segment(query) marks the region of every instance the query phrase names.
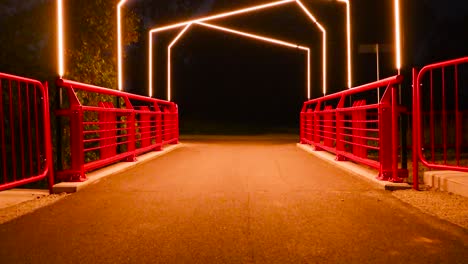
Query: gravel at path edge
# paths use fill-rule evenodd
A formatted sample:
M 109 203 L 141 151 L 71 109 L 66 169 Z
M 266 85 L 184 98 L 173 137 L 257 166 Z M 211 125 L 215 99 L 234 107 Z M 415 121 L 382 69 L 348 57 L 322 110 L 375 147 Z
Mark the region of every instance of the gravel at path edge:
M 428 189 L 428 190 L 417 191 L 411 190 L 401 190 L 392 192 L 393 195 L 404 202 L 413 206 L 428 214 L 432 215 L 467 229 L 468 229 L 468 197 L 458 195 L 446 192 Z
M 68 194 L 63 193 L 61 194 L 47 195 L 42 197 L 38 197 L 37 199 L 25 202 L 19 204 L 4 208 L 0 209 L 0 224 L 8 222 L 22 216 L 33 212 L 38 209 L 52 204 L 56 202 L 62 198 L 68 195 Z

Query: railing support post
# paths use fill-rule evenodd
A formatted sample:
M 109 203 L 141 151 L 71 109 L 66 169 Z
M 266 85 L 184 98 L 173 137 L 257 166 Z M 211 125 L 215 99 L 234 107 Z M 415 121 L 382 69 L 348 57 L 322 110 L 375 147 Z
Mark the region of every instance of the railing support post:
M 86 176 L 84 170 L 84 148 L 83 121 L 83 111 L 81 106 L 74 105 L 71 109 L 70 122 L 70 138 L 71 160 L 71 169 L 72 173 L 67 175 L 68 179 L 64 180 L 78 182 L 86 180 Z
M 127 142 L 128 140 L 127 147 L 127 152 L 134 153 L 128 157 L 125 161 L 130 162 L 136 162 L 135 145 L 136 141 L 135 143 L 136 135 L 135 137 L 136 132 L 135 111 L 133 111 L 128 114 L 127 119 Z
M 318 147 L 321 143 L 321 124 L 322 120 L 321 115 L 319 112 L 321 108 L 321 102 L 318 102 L 315 108 L 314 112 L 313 116 L 314 115 L 313 133 L 314 139 L 314 151 L 321 151 L 323 150 L 319 147 Z
M 392 175 L 392 161 L 393 163 L 392 154 L 392 135 L 392 117 L 391 92 L 388 88 L 383 96 L 379 105 L 379 132 L 380 130 L 379 139 L 379 149 L 380 169 L 378 179 L 385 181 L 389 180 Z
M 417 82 L 418 70 L 414 68 L 412 70 L 413 89 L 412 120 L 412 156 L 413 188 L 415 190 L 419 190 L 419 145 L 419 133 L 418 122 L 419 114 L 418 99 L 419 101 L 418 92 L 419 88 Z
M 301 110 L 300 117 L 300 144 L 305 144 L 306 142 L 304 141 L 306 134 L 305 132 L 307 123 L 307 118 L 306 114 L 307 114 L 304 108 Z
M 339 161 L 347 161 L 347 158 L 340 153 L 346 152 L 345 151 L 345 144 L 344 140 L 345 140 L 344 132 L 345 120 L 345 116 L 344 112 L 340 111 L 340 109 L 343 109 L 345 105 L 346 96 L 342 96 L 336 110 L 336 160 Z
M 48 168 L 48 185 L 49 193 L 52 194 L 53 192 L 53 186 L 55 182 L 54 173 L 53 150 L 51 127 L 50 114 L 49 105 L 50 107 L 48 83 L 46 81 L 43 86 L 44 86 L 44 120 L 45 130 L 44 128 L 45 134 L 44 133 L 45 140 L 46 160 Z M 1 94 L 1 88 L 0 91 Z
M 398 91 L 396 87 L 392 85 L 391 89 L 392 101 L 392 111 L 391 109 L 392 115 L 392 177 L 391 182 L 404 182 L 399 176 L 398 162 L 399 158 L 398 154 L 400 145 L 399 138 L 399 118 L 400 112 L 399 108 Z
M 179 117 L 178 108 L 177 104 L 174 104 L 173 107 L 173 117 L 172 119 L 173 123 L 172 127 L 173 131 L 172 132 L 174 139 L 175 140 L 171 143 L 174 144 L 178 144 L 179 142 Z
M 155 128 L 156 138 L 155 138 L 157 146 L 155 150 L 158 151 L 162 150 L 163 137 L 162 134 L 162 121 L 163 123 L 162 117 L 162 113 L 160 108 L 157 103 L 154 103 L 155 113 L 156 111 L 155 118 Z

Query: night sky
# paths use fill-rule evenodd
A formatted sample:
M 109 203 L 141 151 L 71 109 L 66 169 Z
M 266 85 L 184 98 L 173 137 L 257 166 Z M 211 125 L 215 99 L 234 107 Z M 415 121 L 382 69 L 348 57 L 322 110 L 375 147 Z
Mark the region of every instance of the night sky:
M 182 130 L 197 132 L 221 132 L 238 130 L 245 132 L 286 131 L 297 127 L 300 108 L 306 97 L 306 57 L 302 52 L 259 42 L 198 27 L 194 27 L 182 38 L 173 51 L 173 99 L 180 106 Z M 411 67 L 468 55 L 468 0 L 401 0 L 403 15 L 403 36 L 405 85 L 409 87 Z M 126 48 L 127 57 L 125 61 L 125 86 L 127 91 L 147 95 L 147 32 L 148 28 L 267 2 L 266 0 L 241 0 L 237 1 L 219 0 L 131 0 L 124 8 L 134 10 L 142 20 L 141 42 Z M 321 34 L 296 4 L 290 4 L 265 11 L 211 22 L 215 24 L 257 33 L 312 47 L 312 98 L 321 96 Z M 393 0 L 352 0 L 354 86 L 376 80 L 375 54 L 358 54 L 360 44 L 393 44 Z M 328 92 L 337 92 L 346 88 L 346 72 L 345 5 L 331 0 L 303 0 L 307 6 L 328 31 Z M 156 45 L 155 93 L 158 98 L 166 99 L 166 47 L 178 33 L 179 29 L 160 34 L 154 38 Z M 0 0 L 0 25 L 2 16 L 21 15 L 20 11 L 49 0 Z M 381 59 L 382 65 L 381 77 L 395 75 L 393 53 L 383 53 Z

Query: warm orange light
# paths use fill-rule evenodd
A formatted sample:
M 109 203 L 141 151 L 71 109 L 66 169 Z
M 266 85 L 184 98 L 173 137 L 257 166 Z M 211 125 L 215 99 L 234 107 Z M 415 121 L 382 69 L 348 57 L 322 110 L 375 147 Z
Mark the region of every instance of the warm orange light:
M 188 25 L 189 24 L 197 22 L 203 22 L 227 17 L 231 16 L 238 15 L 269 8 L 290 3 L 294 2 L 296 0 L 284 0 L 282 1 L 278 1 L 266 4 L 254 6 L 250 7 L 229 12 L 219 14 L 192 20 L 179 23 L 161 27 L 151 29 L 150 32 L 154 33 L 168 30 Z
M 63 77 L 65 72 L 64 53 L 64 31 L 63 24 L 64 26 L 63 15 L 63 1 L 61 0 L 57 0 L 57 28 L 58 34 L 57 38 L 58 44 L 58 73 L 61 79 Z
M 304 50 L 307 50 L 308 48 L 300 46 L 299 45 L 275 39 L 254 34 L 231 29 L 224 27 L 216 26 L 211 24 L 200 22 L 196 22 L 196 24 L 204 26 L 209 28 L 226 32 L 243 36 L 272 43 L 292 48 L 296 48 Z
M 352 56 L 351 37 L 351 19 L 350 8 L 350 4 L 349 0 L 337 0 L 346 4 L 347 20 L 347 53 L 348 73 L 348 88 L 352 88 Z
M 303 5 L 301 1 L 297 0 L 283 0 L 261 5 L 246 8 L 238 10 L 215 15 L 198 19 L 183 22 L 161 27 L 154 28 L 149 31 L 149 41 L 150 45 L 149 50 L 149 88 L 150 94 L 152 94 L 153 81 L 153 77 L 152 40 L 152 33 L 155 33 L 189 25 L 190 24 L 204 22 L 236 15 L 238 15 L 260 10 L 277 6 L 295 2 L 299 5 L 302 9 L 312 20 L 318 27 L 322 31 L 323 37 L 323 91 L 326 95 L 327 75 L 327 61 L 326 32 L 324 28 L 316 19 L 307 8 Z M 310 71 L 307 76 L 310 80 Z
M 172 48 L 185 33 L 191 26 L 193 24 L 188 24 L 176 37 L 170 44 L 168 47 L 168 56 L 167 67 L 168 67 L 167 71 L 168 77 L 167 81 L 168 85 L 167 94 L 168 101 L 171 101 L 171 73 L 171 50 Z
M 123 58 L 122 49 L 122 30 L 121 13 L 121 9 L 127 0 L 122 0 L 118 3 L 117 8 L 117 40 L 118 48 L 117 46 L 118 54 L 118 88 L 121 92 L 123 89 L 123 71 L 122 56 Z
M 300 0 L 296 0 L 296 2 L 312 21 L 316 24 L 320 31 L 322 31 L 323 39 L 323 44 L 322 42 L 323 48 L 322 55 L 323 81 L 323 94 L 326 95 L 327 91 L 327 34 L 325 29 L 305 6 Z
M 152 94 L 153 88 L 152 90 L 153 86 L 153 59 L 152 38 L 152 34 L 153 33 L 149 32 L 149 51 L 148 64 L 149 66 L 148 71 L 149 69 L 148 76 L 148 85 L 149 83 L 148 90 L 148 96 L 151 97 L 152 97 L 153 93 Z
M 223 27 L 201 22 L 195 22 L 194 24 L 206 27 L 212 29 L 229 33 L 246 37 L 270 43 L 291 48 L 307 51 L 307 94 L 309 100 L 311 96 L 311 87 L 310 62 L 311 64 L 310 55 L 310 48 L 280 40 L 262 36 L 246 32 Z M 168 100 L 171 101 L 171 78 L 171 49 L 188 29 L 192 24 L 188 24 L 172 42 L 168 47 Z
M 311 52 L 309 48 L 307 51 L 307 78 L 308 82 L 307 89 L 308 90 L 307 95 L 308 93 L 307 97 L 310 101 L 311 97 Z
M 395 17 L 395 34 L 396 62 L 396 67 L 398 71 L 400 71 L 402 67 L 401 52 L 401 31 L 400 10 L 400 1 L 398 0 L 394 0 L 394 5 L 395 11 L 394 9 Z

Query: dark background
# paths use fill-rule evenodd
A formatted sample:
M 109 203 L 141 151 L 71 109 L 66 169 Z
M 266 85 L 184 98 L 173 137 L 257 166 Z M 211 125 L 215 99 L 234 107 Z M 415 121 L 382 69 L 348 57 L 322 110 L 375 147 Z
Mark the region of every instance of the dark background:
M 306 99 L 306 57 L 302 52 L 194 26 L 178 43 L 173 49 L 173 99 L 180 107 L 182 132 L 229 133 L 292 132 L 298 127 L 298 116 L 302 103 Z M 410 90 L 411 67 L 420 67 L 429 63 L 468 55 L 468 3 L 462 0 L 436 1 L 429 0 L 407 1 L 402 0 L 403 58 L 406 91 Z M 311 47 L 312 51 L 312 99 L 322 95 L 321 72 L 322 35 L 296 4 L 289 4 L 259 12 L 215 21 L 211 23 L 281 39 Z M 393 46 L 394 40 L 393 0 L 351 0 L 353 42 L 353 86 L 376 80 L 375 54 L 359 54 L 359 45 L 379 43 Z M 328 34 L 328 92 L 333 93 L 347 88 L 346 43 L 346 4 L 330 1 L 303 1 L 326 29 Z M 127 5 L 142 16 L 146 28 L 155 27 L 266 2 L 259 1 L 231 1 L 216 0 L 198 1 L 156 1 L 139 0 Z M 147 36 L 141 42 L 127 49 L 129 57 L 126 63 L 126 88 L 137 93 L 146 93 Z M 182 28 L 155 35 L 155 95 L 160 98 L 166 98 L 166 47 Z M 394 58 L 394 52 L 381 54 L 381 78 L 396 74 Z
M 300 107 L 306 98 L 306 55 L 301 51 L 273 45 L 194 26 L 179 42 L 173 50 L 173 100 L 178 103 L 180 108 L 182 132 L 218 133 L 297 132 Z M 426 64 L 468 55 L 468 0 L 400 0 L 402 7 L 403 49 L 403 66 L 405 98 L 409 98 L 411 87 L 411 67 L 420 67 Z M 147 95 L 147 61 L 148 29 L 172 23 L 268 2 L 263 0 L 129 0 L 124 8 L 136 12 L 141 19 L 141 40 L 137 43 L 125 48 L 127 56 L 124 62 L 126 91 Z M 210 22 L 281 39 L 311 47 L 312 51 L 312 99 L 322 95 L 322 69 L 321 65 L 322 39 L 321 33 L 310 21 L 298 6 L 294 3 L 254 13 Z M 353 86 L 376 80 L 375 54 L 359 54 L 359 44 L 394 44 L 393 0 L 351 0 L 353 41 Z M 346 4 L 330 0 L 303 0 L 306 5 L 326 28 L 328 33 L 328 92 L 332 93 L 345 89 L 347 85 L 346 44 Z M 166 99 L 166 47 L 182 28 L 159 34 L 154 37 L 155 68 L 155 95 L 160 98 Z M 35 5 L 43 5 L 53 0 L 0 0 L 0 33 L 15 26 L 2 24 L 4 16 L 22 16 L 25 11 Z M 53 19 L 38 19 L 36 24 L 49 28 L 48 37 L 43 37 L 31 44 L 31 49 L 14 51 L 34 55 L 34 45 L 55 47 L 55 24 Z M 381 54 L 381 78 L 396 74 L 393 52 Z M 30 76 L 21 71 L 21 62 L 11 62 L 7 68 L 0 67 L 0 71 Z M 51 57 L 49 67 L 54 69 L 56 59 Z

